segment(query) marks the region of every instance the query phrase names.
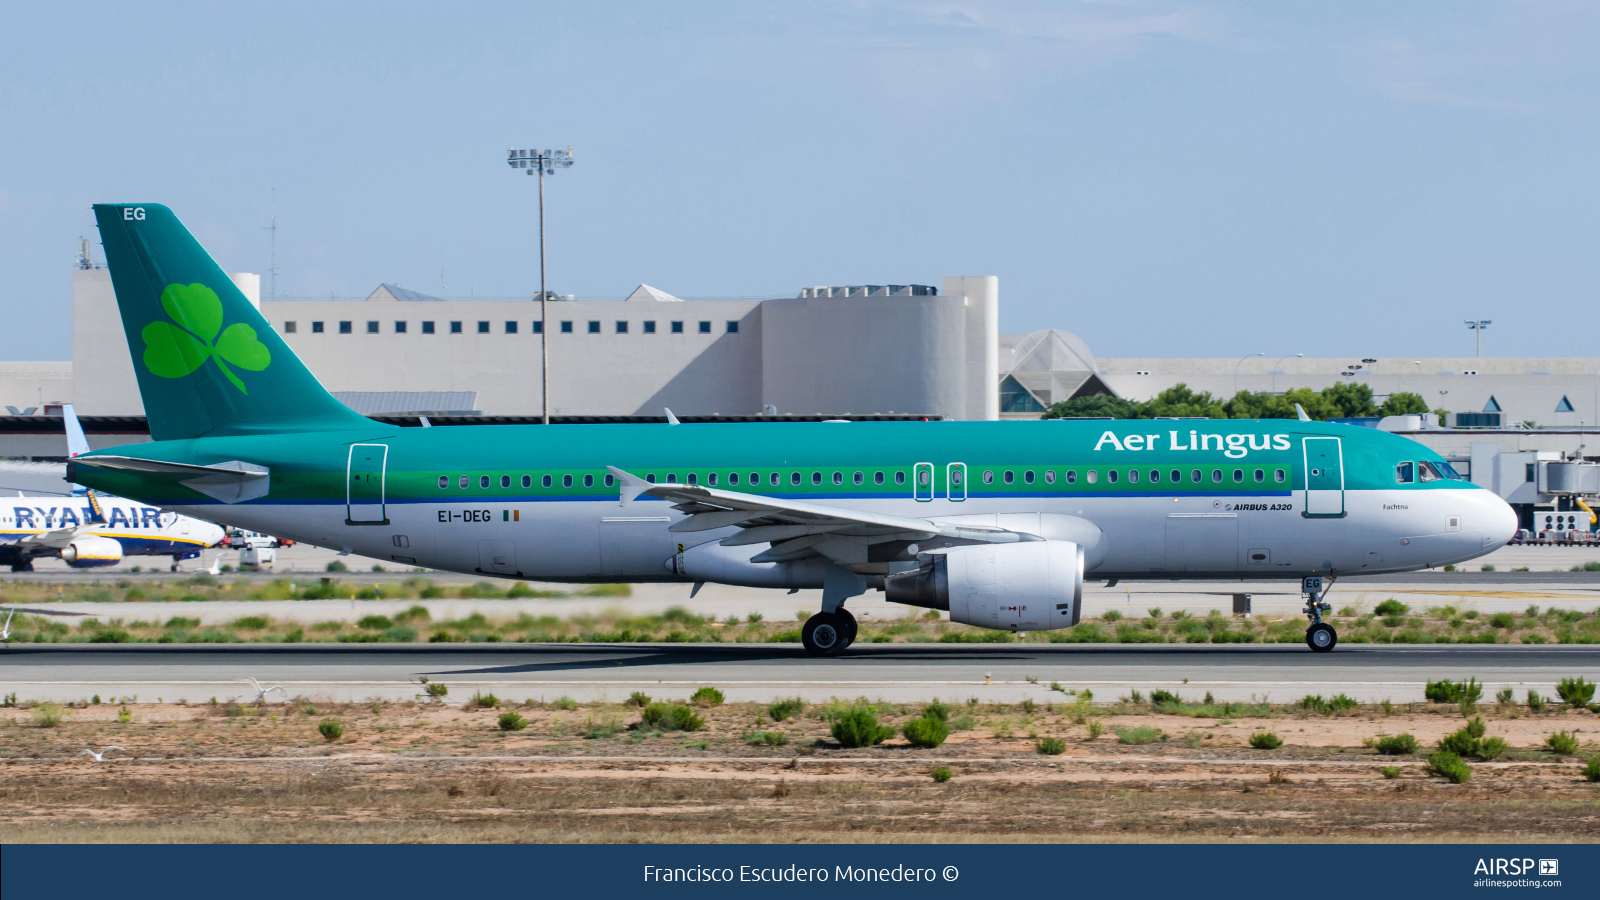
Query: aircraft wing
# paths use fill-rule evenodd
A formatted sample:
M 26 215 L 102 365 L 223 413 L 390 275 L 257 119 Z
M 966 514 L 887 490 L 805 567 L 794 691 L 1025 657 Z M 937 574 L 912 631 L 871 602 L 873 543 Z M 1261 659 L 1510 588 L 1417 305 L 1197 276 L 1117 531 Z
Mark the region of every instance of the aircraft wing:
M 75 456 L 69 463 L 69 480 L 71 466 L 86 465 L 137 473 L 155 479 L 175 482 L 227 503 L 236 503 L 265 496 L 269 490 L 270 472 L 266 467 L 235 460 L 211 465 L 186 464 L 124 456 Z
M 821 554 L 842 563 L 859 562 L 864 553 L 851 551 L 872 544 L 893 541 L 922 541 L 945 538 L 951 543 L 1013 542 L 1024 538 L 1016 533 L 996 528 L 936 524 L 929 520 L 850 509 L 696 485 L 649 482 L 609 465 L 608 470 L 619 479 L 621 505 L 627 505 L 643 494 L 671 502 L 689 517 L 672 525 L 670 531 L 681 533 L 738 527 L 740 531 L 719 541 L 725 547 L 769 542 L 773 546 L 752 558 L 753 562 L 779 562 Z
M 84 529 L 82 526 L 74 526 L 25 536 L 19 539 L 17 544 L 28 549 L 35 554 L 46 551 L 65 549 Z

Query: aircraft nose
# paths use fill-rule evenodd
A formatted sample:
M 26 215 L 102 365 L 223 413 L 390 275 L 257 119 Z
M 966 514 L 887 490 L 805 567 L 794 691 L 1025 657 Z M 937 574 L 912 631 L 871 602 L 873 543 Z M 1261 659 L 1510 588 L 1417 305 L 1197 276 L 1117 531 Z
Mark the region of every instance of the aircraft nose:
M 1514 537 L 1519 524 L 1516 512 L 1506 501 L 1489 491 L 1483 491 L 1484 519 L 1483 539 L 1486 546 L 1496 548 L 1504 545 Z

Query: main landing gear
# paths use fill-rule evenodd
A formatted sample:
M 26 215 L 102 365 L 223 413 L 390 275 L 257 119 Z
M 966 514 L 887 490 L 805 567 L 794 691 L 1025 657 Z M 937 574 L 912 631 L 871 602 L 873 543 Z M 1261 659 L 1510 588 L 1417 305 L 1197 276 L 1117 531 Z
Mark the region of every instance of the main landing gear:
M 804 647 L 809 654 L 815 656 L 834 656 L 852 644 L 857 634 L 857 624 L 853 615 L 841 607 L 834 613 L 820 612 L 809 618 L 803 626 L 801 636 Z
M 1323 578 L 1316 576 L 1302 578 L 1302 590 L 1306 597 L 1306 605 L 1303 611 L 1311 622 L 1306 634 L 1307 645 L 1315 652 L 1329 652 L 1336 646 L 1338 638 L 1336 630 L 1330 625 L 1322 621 L 1322 613 L 1331 610 L 1331 604 L 1326 603 L 1323 598 L 1331 587 L 1331 578 L 1325 586 Z

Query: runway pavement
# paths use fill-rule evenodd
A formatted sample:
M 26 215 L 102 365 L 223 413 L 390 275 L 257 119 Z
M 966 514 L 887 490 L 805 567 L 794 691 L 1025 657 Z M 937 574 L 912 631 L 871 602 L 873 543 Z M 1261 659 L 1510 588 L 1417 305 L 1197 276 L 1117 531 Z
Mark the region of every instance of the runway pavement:
M 254 699 L 244 676 L 286 686 L 288 695 L 340 702 L 413 699 L 421 693 L 420 676 L 450 686 L 449 702 L 460 702 L 479 689 L 509 700 L 622 700 L 637 689 L 659 699 L 684 698 L 700 685 L 716 685 L 733 701 L 766 701 L 799 695 L 811 701 L 865 696 L 899 702 L 978 699 L 984 702 L 1067 702 L 1051 685 L 1092 690 L 1097 700 L 1112 700 L 1133 690 L 1168 689 L 1188 699 L 1293 701 L 1306 694 L 1346 694 L 1362 701 L 1421 702 L 1425 680 L 1475 677 L 1485 685 L 1485 701 L 1502 687 L 1513 687 L 1519 701 L 1530 687 L 1550 696 L 1558 678 L 1600 672 L 1600 645 L 1345 645 L 1328 654 L 1314 654 L 1302 645 L 857 645 L 837 659 L 812 659 L 793 645 L 478 645 L 239 645 L 230 647 L 150 645 L 11 645 L 0 649 L 0 685 L 24 699 L 71 701 L 91 697 L 198 702 Z

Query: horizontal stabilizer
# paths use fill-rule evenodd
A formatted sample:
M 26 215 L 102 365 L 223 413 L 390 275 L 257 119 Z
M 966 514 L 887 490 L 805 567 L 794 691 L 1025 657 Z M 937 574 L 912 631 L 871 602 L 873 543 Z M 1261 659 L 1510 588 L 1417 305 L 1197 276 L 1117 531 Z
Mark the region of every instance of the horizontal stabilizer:
M 176 482 L 225 503 L 238 503 L 266 496 L 270 485 L 269 468 L 236 460 L 210 465 L 187 464 L 122 456 L 85 456 L 72 459 L 71 465 L 88 465 L 109 469 L 134 472 Z

